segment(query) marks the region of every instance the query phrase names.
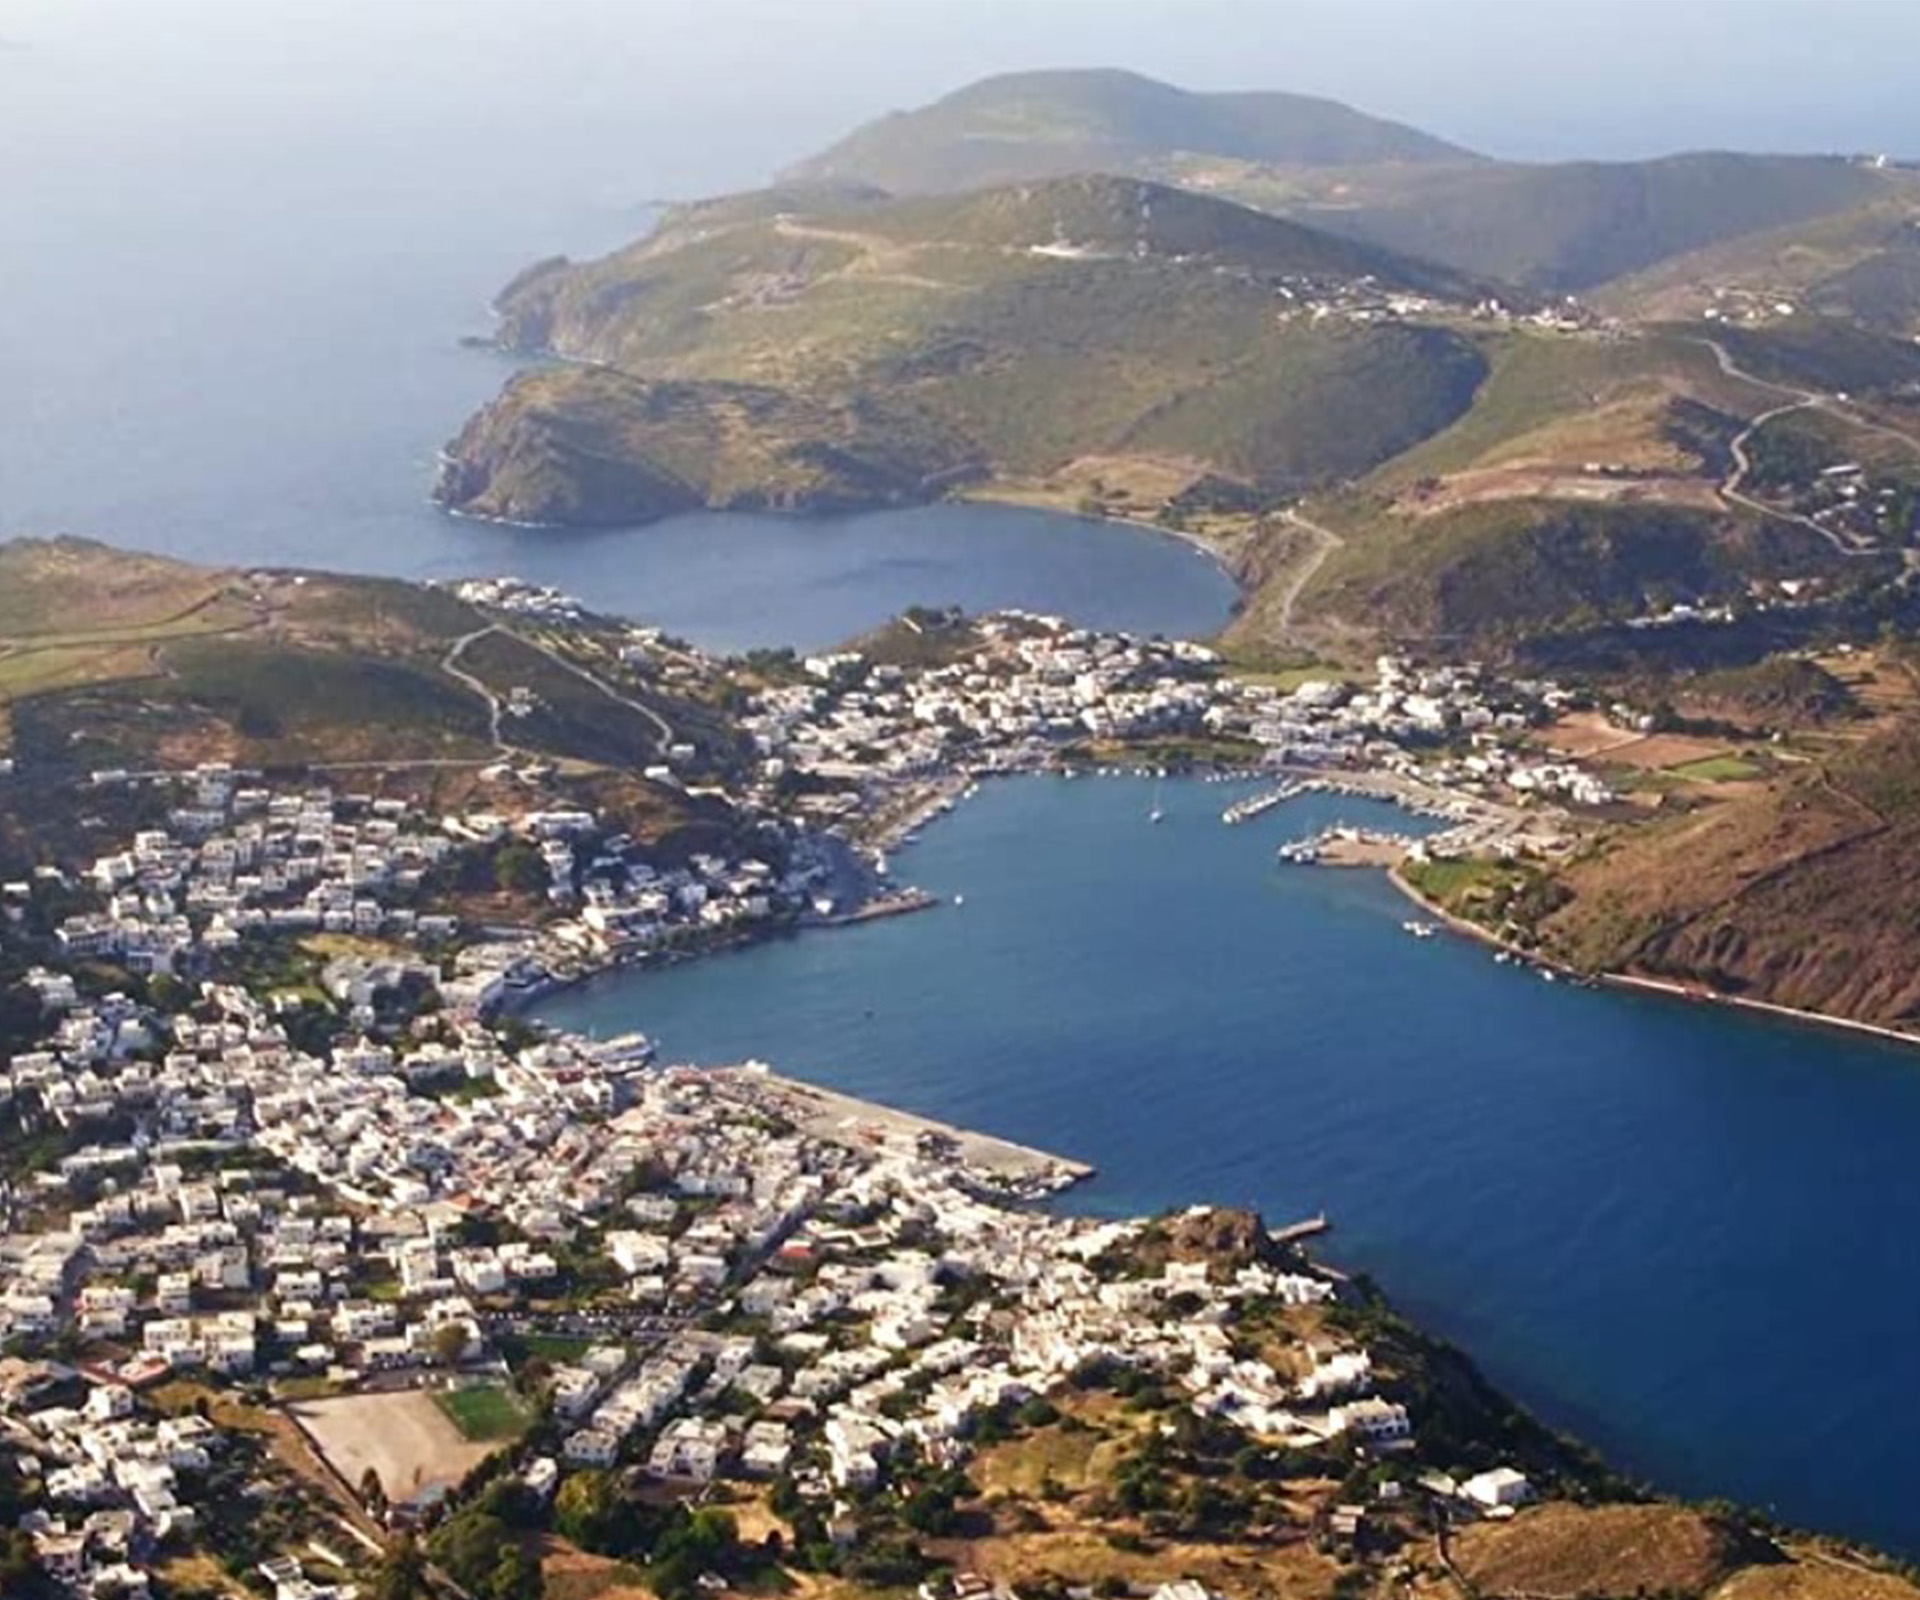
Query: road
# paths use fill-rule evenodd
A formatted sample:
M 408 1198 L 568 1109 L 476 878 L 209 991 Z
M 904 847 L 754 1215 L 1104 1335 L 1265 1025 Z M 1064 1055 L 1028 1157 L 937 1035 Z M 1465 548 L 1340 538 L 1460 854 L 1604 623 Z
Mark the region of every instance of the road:
M 644 703 L 622 694 L 596 675 L 565 658 L 539 642 L 518 634 L 509 634 L 517 641 L 547 658 L 550 662 L 586 682 L 612 701 L 634 712 L 650 723 L 656 731 L 657 748 L 663 753 L 676 739 L 675 731 L 665 718 Z
M 1784 402 L 1753 417 L 1728 445 L 1734 466 L 1720 486 L 1720 496 L 1731 504 L 1805 528 L 1819 535 L 1842 556 L 1857 558 L 1886 554 L 1875 547 L 1855 544 L 1811 518 L 1775 507 L 1745 493 L 1742 486 L 1753 466 L 1747 447 L 1758 430 L 1777 418 L 1802 410 L 1821 410 L 1861 430 L 1897 440 L 1919 456 L 1920 441 L 1900 430 L 1871 420 L 1828 393 L 1803 389 L 1762 378 L 1740 366 L 1722 344 L 1709 338 L 1692 340 L 1710 350 L 1723 375 L 1783 398 Z
M 1345 540 L 1331 530 L 1309 520 L 1292 508 L 1282 512 L 1283 520 L 1306 531 L 1317 540 L 1316 546 L 1294 574 L 1281 600 L 1278 619 L 1280 632 L 1283 636 L 1292 632 L 1294 608 L 1301 594 L 1334 549 L 1344 545 Z
M 495 622 L 458 638 L 440 662 L 443 670 L 486 702 L 489 716 L 489 738 L 503 757 L 522 753 L 503 738 L 504 707 L 499 697 L 483 681 L 457 664 L 468 647 L 493 633 L 509 638 L 590 685 L 605 697 L 644 718 L 655 731 L 657 747 L 662 753 L 676 740 L 675 730 L 661 715 L 647 705 L 621 693 L 599 677 L 544 644 Z
M 501 755 L 507 756 L 515 753 L 502 737 L 503 707 L 498 697 L 485 683 L 457 665 L 459 658 L 470 645 L 489 635 L 507 632 L 495 623 L 461 636 L 453 643 L 440 664 L 444 671 L 481 698 L 489 710 L 489 739 Z

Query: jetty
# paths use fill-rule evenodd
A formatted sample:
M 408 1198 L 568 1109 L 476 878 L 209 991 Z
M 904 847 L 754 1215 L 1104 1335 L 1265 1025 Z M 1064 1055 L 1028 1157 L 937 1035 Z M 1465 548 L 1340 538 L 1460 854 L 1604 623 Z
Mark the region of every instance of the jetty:
M 1306 792 L 1310 785 L 1291 780 L 1278 787 L 1238 801 L 1228 806 L 1221 814 L 1222 823 L 1231 826 L 1238 825 L 1251 820 Z
M 1314 1215 L 1280 1228 L 1270 1230 L 1270 1238 L 1278 1245 L 1289 1245 L 1322 1235 L 1331 1229 L 1331 1223 L 1327 1214 L 1323 1211 Z
M 1092 1165 L 781 1075 L 761 1063 L 750 1062 L 735 1066 L 706 1068 L 708 1075 L 757 1106 L 782 1116 L 810 1136 L 864 1150 L 944 1155 L 970 1180 L 968 1186 L 998 1198 L 1039 1199 L 1059 1192 L 1094 1175 Z

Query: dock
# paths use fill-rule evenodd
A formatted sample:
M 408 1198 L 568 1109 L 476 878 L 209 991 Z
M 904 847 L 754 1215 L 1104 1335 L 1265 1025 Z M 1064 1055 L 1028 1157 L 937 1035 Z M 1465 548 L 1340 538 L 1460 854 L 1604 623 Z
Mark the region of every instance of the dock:
M 1270 1237 L 1276 1244 L 1289 1245 L 1319 1236 L 1329 1231 L 1332 1225 L 1327 1214 L 1323 1211 L 1315 1215 L 1277 1229 L 1270 1230 Z
M 807 1135 L 870 1152 L 883 1151 L 909 1153 L 932 1148 L 945 1152 L 984 1189 L 1011 1198 L 1042 1198 L 1092 1177 L 1095 1169 L 1089 1164 L 777 1074 L 763 1064 L 750 1062 L 737 1066 L 704 1069 L 722 1083 L 729 1079 L 756 1105 L 785 1117 Z
M 1249 821 L 1306 792 L 1309 786 L 1305 783 L 1290 781 L 1274 789 L 1263 792 L 1231 804 L 1222 812 L 1221 819 L 1225 825 L 1234 826 Z

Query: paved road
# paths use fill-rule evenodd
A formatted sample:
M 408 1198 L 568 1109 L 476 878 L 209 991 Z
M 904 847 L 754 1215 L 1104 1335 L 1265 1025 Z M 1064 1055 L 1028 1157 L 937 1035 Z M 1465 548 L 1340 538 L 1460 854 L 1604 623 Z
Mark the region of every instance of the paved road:
M 655 731 L 657 748 L 662 752 L 677 739 L 674 728 L 650 706 L 623 694 L 593 673 L 571 661 L 539 641 L 496 623 L 465 634 L 454 642 L 441 661 L 442 669 L 482 699 L 488 707 L 490 740 L 503 756 L 524 754 L 505 740 L 503 730 L 504 708 L 498 695 L 483 681 L 457 664 L 467 648 L 486 636 L 497 634 L 509 638 L 544 657 L 548 662 L 589 684 L 605 697 L 644 718 Z
M 595 674 L 572 662 L 539 642 L 518 634 L 511 634 L 522 644 L 546 657 L 550 662 L 586 682 L 612 701 L 640 715 L 655 728 L 658 749 L 663 752 L 677 738 L 671 725 L 652 708 L 637 700 L 622 694 Z
M 1821 536 L 1841 555 L 1855 558 L 1888 554 L 1876 547 L 1856 544 L 1809 517 L 1777 508 L 1746 494 L 1742 486 L 1753 465 L 1747 447 L 1758 430 L 1779 417 L 1801 410 L 1820 410 L 1837 417 L 1856 428 L 1896 440 L 1920 455 L 1920 439 L 1861 415 L 1833 395 L 1764 379 L 1740 366 L 1722 344 L 1709 338 L 1693 340 L 1711 351 L 1722 374 L 1783 398 L 1783 403 L 1752 417 L 1729 446 L 1734 466 L 1720 487 L 1721 498 L 1746 509 L 1803 527 Z

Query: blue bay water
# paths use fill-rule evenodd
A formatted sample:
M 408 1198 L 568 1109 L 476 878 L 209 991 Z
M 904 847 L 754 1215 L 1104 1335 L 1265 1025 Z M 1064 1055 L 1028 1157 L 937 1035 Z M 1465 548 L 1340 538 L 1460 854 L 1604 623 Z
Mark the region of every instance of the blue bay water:
M 1274 844 L 1335 817 L 1367 819 L 1367 804 L 1311 797 L 1236 830 L 1216 820 L 1231 788 L 1170 784 L 1165 825 L 1147 825 L 1150 790 L 1134 780 L 1034 779 L 995 784 L 894 859 L 897 873 L 965 906 L 768 944 L 667 971 L 615 975 L 547 1003 L 546 1019 L 602 1032 L 645 1027 L 670 1059 L 767 1059 L 784 1070 L 1095 1162 L 1101 1174 L 1068 1204 L 1128 1214 L 1199 1201 L 1258 1204 L 1275 1221 L 1330 1210 L 1329 1258 L 1376 1274 L 1404 1307 L 1466 1345 L 1501 1382 L 1623 1464 L 1672 1489 L 1766 1505 L 1785 1518 L 1920 1550 L 1920 1436 L 1908 1423 L 1920 1366 L 1914 1143 L 1920 1135 L 1920 1061 L 1909 1052 L 1677 1003 L 1546 983 L 1459 939 L 1409 940 L 1406 903 L 1378 873 L 1278 867 Z
M 1210 821 L 1223 791 L 1175 787 L 1166 826 L 1145 828 L 1146 795 L 1126 784 L 995 787 L 903 859 L 903 870 L 969 904 L 598 987 L 557 1007 L 575 1020 L 653 1028 L 675 1052 L 719 1058 L 761 1053 L 794 1070 L 1094 1159 L 1103 1173 L 1074 1203 L 1127 1212 L 1193 1199 L 1258 1202 L 1277 1217 L 1330 1207 L 1339 1257 L 1367 1269 L 1547 1411 L 1670 1485 L 1773 1503 L 1785 1514 L 1920 1550 L 1920 1446 L 1907 1423 L 1920 1352 L 1912 1253 L 1920 1073 L 1908 1055 L 1707 1012 L 1541 985 L 1452 942 L 1406 940 L 1398 898 L 1372 875 L 1276 871 L 1269 846 L 1311 806 L 1232 832 Z M 646 226 L 639 196 L 741 185 L 757 174 L 731 103 L 697 136 L 634 75 L 610 67 L 594 95 L 565 91 L 512 51 L 488 93 L 464 92 L 316 9 L 298 50 L 257 42 L 215 61 L 171 24 L 129 41 L 117 29 L 39 22 L 32 51 L 0 51 L 0 172 L 8 181 L 0 282 L 0 534 L 75 532 L 204 561 L 309 565 L 420 578 L 512 570 L 717 646 L 827 643 L 913 603 L 1025 604 L 1143 630 L 1201 634 L 1226 614 L 1226 581 L 1190 549 L 1142 531 L 961 507 L 800 525 L 769 518 L 690 518 L 640 531 L 562 535 L 452 523 L 424 504 L 437 448 L 509 370 L 456 341 L 486 328 L 485 298 L 533 257 L 608 249 Z
M 691 192 L 729 180 L 678 139 L 634 139 L 620 117 L 640 114 L 647 95 L 632 91 L 596 116 L 574 102 L 474 97 L 428 110 L 400 87 L 351 78 L 335 86 L 354 116 L 247 97 L 229 81 L 178 100 L 159 128 L 129 112 L 106 35 L 79 30 L 32 52 L 0 52 L 0 178 L 12 177 L 0 262 L 0 535 L 73 533 L 213 564 L 281 564 L 432 580 L 510 571 L 725 651 L 769 642 L 819 649 L 921 603 L 1066 611 L 1098 625 L 1193 635 L 1219 628 L 1234 598 L 1230 579 L 1195 549 L 1155 532 L 1018 510 L 948 507 L 802 522 L 773 516 L 688 516 L 643 529 L 587 532 L 524 530 L 451 519 L 428 504 L 438 451 L 513 372 L 509 360 L 459 343 L 490 328 L 487 299 L 528 262 L 558 251 L 589 257 L 631 240 L 652 224 L 640 197 L 676 183 Z

